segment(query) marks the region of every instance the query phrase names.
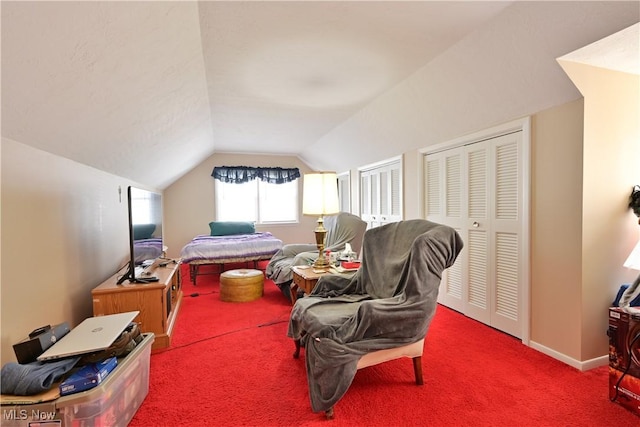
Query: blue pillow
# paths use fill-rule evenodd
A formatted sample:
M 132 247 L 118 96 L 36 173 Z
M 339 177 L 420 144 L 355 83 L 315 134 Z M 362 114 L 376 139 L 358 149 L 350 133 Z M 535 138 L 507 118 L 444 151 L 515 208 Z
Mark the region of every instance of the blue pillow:
M 225 221 L 214 221 L 209 223 L 210 231 L 210 235 L 213 236 L 238 235 L 239 234 L 251 234 L 255 233 L 255 226 L 253 222 Z
M 133 227 L 133 236 L 134 240 L 138 240 L 147 239 L 151 238 L 156 228 L 156 224 L 134 224 Z

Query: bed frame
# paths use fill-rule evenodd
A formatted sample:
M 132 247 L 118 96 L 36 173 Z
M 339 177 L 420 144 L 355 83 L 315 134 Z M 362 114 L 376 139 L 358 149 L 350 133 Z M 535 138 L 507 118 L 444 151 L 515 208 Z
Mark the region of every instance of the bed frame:
M 253 259 L 239 258 L 220 261 L 211 261 L 206 260 L 194 261 L 188 263 L 189 267 L 189 277 L 194 286 L 196 285 L 196 280 L 197 276 L 206 275 L 211 275 L 220 274 L 225 271 L 225 264 L 234 264 L 245 263 L 248 268 L 251 262 L 252 264 L 252 268 L 262 270 L 259 267 L 259 262 L 272 259 L 270 254 L 269 256 Z M 216 271 L 201 271 L 200 267 L 204 266 L 217 266 Z

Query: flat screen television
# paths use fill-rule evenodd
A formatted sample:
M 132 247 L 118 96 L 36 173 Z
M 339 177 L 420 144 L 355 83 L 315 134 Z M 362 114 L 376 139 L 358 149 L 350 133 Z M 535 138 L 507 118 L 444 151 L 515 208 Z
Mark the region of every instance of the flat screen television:
M 151 274 L 153 269 L 162 258 L 164 253 L 162 233 L 162 196 L 158 193 L 130 186 L 127 191 L 129 236 L 129 259 L 126 273 L 116 282 L 121 285 L 126 279 L 131 283 L 146 283 L 159 280 Z

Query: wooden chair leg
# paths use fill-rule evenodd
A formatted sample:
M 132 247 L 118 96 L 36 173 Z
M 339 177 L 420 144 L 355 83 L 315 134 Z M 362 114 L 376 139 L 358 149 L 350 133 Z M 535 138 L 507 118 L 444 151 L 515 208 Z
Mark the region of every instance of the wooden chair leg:
M 423 376 L 422 369 L 421 356 L 418 356 L 413 358 L 413 363 L 416 382 L 417 385 L 423 385 Z
M 293 355 L 294 358 L 297 359 L 299 358 L 301 344 L 299 339 L 298 339 L 296 340 L 295 341 L 295 351 Z
M 325 413 L 326 419 L 330 420 L 334 418 L 334 408 L 332 407 L 325 411 Z

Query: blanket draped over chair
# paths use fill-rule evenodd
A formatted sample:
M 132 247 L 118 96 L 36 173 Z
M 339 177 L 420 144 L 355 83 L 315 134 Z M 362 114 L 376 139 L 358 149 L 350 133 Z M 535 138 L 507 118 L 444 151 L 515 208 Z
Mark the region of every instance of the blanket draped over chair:
M 314 412 L 327 411 L 345 394 L 355 376 L 357 362 L 364 354 L 378 350 L 397 347 L 415 342 L 424 338 L 435 311 L 442 272 L 454 263 L 463 246 L 461 238 L 453 228 L 424 220 L 410 220 L 389 224 L 369 230 L 364 235 L 361 267 L 353 277 L 347 278 L 337 275 L 328 275 L 321 278 L 309 297 L 298 299 L 292 310 L 287 336 L 300 341 L 305 348 L 306 369 L 311 403 Z
M 318 256 L 318 250 L 316 244 L 287 244 L 272 257 L 265 271 L 266 277 L 274 281 L 284 294 L 289 297 L 290 285 L 293 278 L 291 267 L 298 265 L 307 265 L 313 262 Z M 345 250 L 345 243 L 350 243 L 354 251 L 360 251 L 363 235 L 366 229 L 367 223 L 355 215 L 345 212 L 341 212 L 335 215 L 329 215 L 324 218 L 324 225 L 327 230 L 325 241 L 325 249 L 335 252 Z M 310 238 L 314 235 L 310 232 Z

